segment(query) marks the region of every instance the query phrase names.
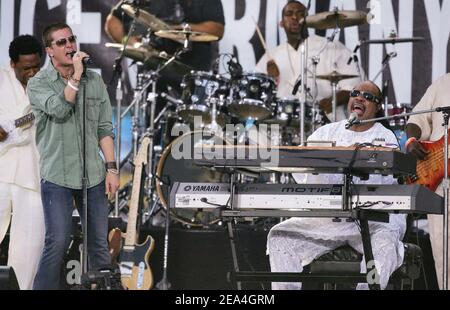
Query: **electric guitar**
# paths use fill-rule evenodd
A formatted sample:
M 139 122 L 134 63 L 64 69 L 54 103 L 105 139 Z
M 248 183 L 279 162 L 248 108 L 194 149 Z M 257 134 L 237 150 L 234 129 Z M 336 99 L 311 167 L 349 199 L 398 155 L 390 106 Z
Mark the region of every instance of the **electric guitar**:
M 0 155 L 3 155 L 10 148 L 16 146 L 24 145 L 30 142 L 31 135 L 30 137 L 29 131 L 25 131 L 23 127 L 27 125 L 32 122 L 35 118 L 33 113 L 28 113 L 22 117 L 15 120 L 11 120 L 0 116 L 0 126 L 8 135 L 5 141 L 0 142 Z
M 432 191 L 435 191 L 443 179 L 444 175 L 444 136 L 437 141 L 433 142 L 427 141 L 419 141 L 423 148 L 429 151 L 425 160 L 419 160 L 417 163 L 416 174 L 407 178 L 406 180 L 408 184 L 418 184 L 422 185 L 426 187 Z M 449 171 L 450 174 L 450 168 Z
M 121 281 L 123 286 L 130 290 L 149 290 L 153 285 L 153 275 L 148 263 L 149 257 L 154 248 L 154 239 L 149 235 L 142 244 L 136 244 L 137 240 L 137 217 L 143 166 L 147 163 L 147 152 L 150 141 L 150 137 L 145 137 L 142 142 L 139 150 L 134 161 L 134 173 L 131 197 L 129 207 L 127 229 L 124 244 L 119 255 L 119 263 L 121 274 Z

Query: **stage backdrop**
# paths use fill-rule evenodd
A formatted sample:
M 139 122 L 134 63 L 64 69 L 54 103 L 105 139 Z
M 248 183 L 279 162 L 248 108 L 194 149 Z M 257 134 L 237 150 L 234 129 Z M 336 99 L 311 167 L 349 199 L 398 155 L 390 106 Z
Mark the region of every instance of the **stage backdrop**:
M 393 30 L 401 37 L 420 36 L 426 38 L 424 42 L 392 45 L 362 45 L 357 54 L 369 78 L 373 79 L 382 67 L 381 63 L 386 53 L 397 52 L 397 57 L 393 59 L 376 81 L 379 85 L 386 80 L 390 81 L 390 102 L 416 104 L 430 83 L 448 71 L 449 63 L 448 45 L 450 29 L 450 0 L 378 0 L 369 2 L 365 0 L 311 0 L 310 14 L 331 10 L 336 7 L 346 10 L 372 10 L 375 16 L 369 25 L 343 29 L 338 38 L 352 51 L 361 40 L 386 38 Z M 33 34 L 39 36 L 46 25 L 58 21 L 64 21 L 70 25 L 78 36 L 82 49 L 91 55 L 96 67 L 102 74 L 106 83 L 110 84 L 113 61 L 117 55 L 115 51 L 104 47 L 109 40 L 102 28 L 110 8 L 118 1 L 106 0 L 0 0 L 0 65 L 8 65 L 8 44 L 18 34 Z M 272 48 L 285 40 L 284 30 L 277 26 L 281 16 L 281 9 L 287 0 L 222 0 L 224 8 L 226 24 L 224 37 L 217 45 L 219 53 L 235 53 L 246 71 L 251 71 L 264 50 L 257 35 L 255 21 L 259 25 L 268 47 Z M 331 32 L 317 31 L 319 35 L 329 36 Z M 111 95 L 115 87 L 112 83 L 108 86 Z

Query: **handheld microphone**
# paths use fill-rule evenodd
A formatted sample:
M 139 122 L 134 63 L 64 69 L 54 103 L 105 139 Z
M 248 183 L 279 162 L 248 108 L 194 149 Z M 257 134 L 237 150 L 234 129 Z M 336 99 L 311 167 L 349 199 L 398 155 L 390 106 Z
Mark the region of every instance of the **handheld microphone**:
M 82 59 L 84 65 L 92 65 L 93 63 L 90 57 L 87 56 Z M 73 51 L 69 53 L 71 56 L 73 58 L 75 54 L 78 51 Z
M 358 119 L 358 117 L 357 113 L 353 112 L 352 112 L 349 117 L 345 126 L 346 129 L 348 129 L 354 125 Z

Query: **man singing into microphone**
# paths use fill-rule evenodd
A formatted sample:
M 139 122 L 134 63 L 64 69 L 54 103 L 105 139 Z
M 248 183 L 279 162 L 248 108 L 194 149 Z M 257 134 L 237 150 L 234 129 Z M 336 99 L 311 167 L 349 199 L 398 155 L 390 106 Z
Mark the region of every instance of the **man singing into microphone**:
M 107 244 L 108 210 L 106 194 L 114 195 L 120 184 L 114 156 L 111 107 L 105 85 L 99 75 L 84 68 L 83 59 L 88 58 L 87 54 L 77 50 L 76 37 L 69 26 L 63 23 L 56 23 L 46 27 L 43 33 L 43 42 L 51 62 L 45 70 L 41 70 L 29 83 L 27 89 L 32 108 L 36 118 L 36 141 L 40 154 L 41 192 L 44 211 L 46 233 L 44 249 L 34 283 L 34 289 L 58 289 L 64 254 L 69 245 L 72 223 L 73 202 L 75 201 L 79 214 L 83 214 L 81 209 L 82 199 L 82 148 L 83 100 L 86 100 L 86 166 L 87 174 L 88 236 L 89 264 L 92 269 L 108 266 L 111 262 Z M 105 164 L 98 151 L 101 150 L 106 163 Z
M 291 218 L 273 227 L 269 233 L 267 244 L 267 251 L 270 256 L 270 263 L 272 272 L 301 272 L 305 266 L 324 254 L 344 245 L 348 244 L 358 252 L 363 253 L 363 248 L 360 231 L 357 223 L 344 221 L 336 222 L 329 218 Z M 369 227 L 374 258 L 377 271 L 380 277 L 380 285 L 382 289 L 386 288 L 390 275 L 403 263 L 404 249 L 401 241 L 406 229 L 406 222 L 405 215 L 391 213 L 389 223 L 369 222 Z M 371 143 L 375 140 L 383 139 L 388 146 L 399 147 L 394 133 L 379 123 L 373 122 L 353 125 L 349 129 L 345 129 L 346 120 L 322 126 L 307 139 L 311 141 L 335 141 L 337 146 L 350 146 L 363 143 Z M 356 86 L 351 92 L 347 107 L 349 114 L 355 113 L 360 121 L 375 118 L 382 110 L 380 89 L 371 82 L 367 81 Z M 342 184 L 342 174 L 293 174 L 294 179 L 299 183 L 320 184 Z M 397 181 L 391 176 L 371 175 L 367 181 L 363 181 L 355 177 L 353 181 L 360 184 L 393 184 Z M 297 283 L 272 283 L 273 289 L 300 289 L 301 285 Z

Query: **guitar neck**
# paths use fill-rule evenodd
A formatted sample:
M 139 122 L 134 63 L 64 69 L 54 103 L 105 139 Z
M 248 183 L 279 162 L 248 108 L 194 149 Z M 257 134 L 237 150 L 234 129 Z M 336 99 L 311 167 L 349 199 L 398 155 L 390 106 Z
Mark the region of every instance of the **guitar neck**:
M 32 113 L 30 113 L 22 117 L 15 120 L 14 123 L 16 128 L 18 128 L 26 125 L 32 122 L 35 118 L 34 114 Z
M 136 229 L 139 200 L 142 172 L 143 165 L 141 163 L 137 165 L 136 164 L 134 173 L 133 180 L 132 192 L 129 207 L 127 228 L 125 242 L 125 246 L 134 246 L 136 242 Z

